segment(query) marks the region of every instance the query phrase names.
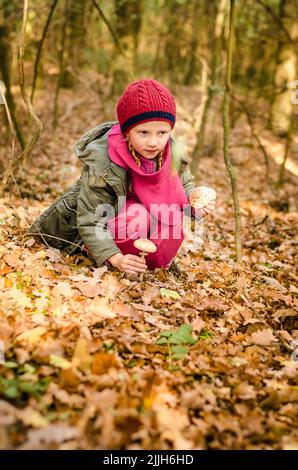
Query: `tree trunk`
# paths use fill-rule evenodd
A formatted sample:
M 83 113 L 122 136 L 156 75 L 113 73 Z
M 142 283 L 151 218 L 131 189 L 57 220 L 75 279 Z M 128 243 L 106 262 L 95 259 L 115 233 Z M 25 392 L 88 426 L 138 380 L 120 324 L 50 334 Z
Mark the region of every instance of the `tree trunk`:
M 61 77 L 61 87 L 72 88 L 75 84 L 77 82 L 76 77 L 84 63 L 85 30 L 85 24 L 84 19 L 87 3 L 83 0 L 70 0 L 66 14 L 67 16 L 67 28 L 69 32 L 65 38 L 65 48 L 64 57 L 65 57 L 63 70 L 63 74 Z
M 15 183 L 15 173 L 22 168 L 23 163 L 27 164 L 28 159 L 31 155 L 32 151 L 36 144 L 40 136 L 43 127 L 41 122 L 35 112 L 30 99 L 27 93 L 25 80 L 24 63 L 25 44 L 29 5 L 28 4 L 29 0 L 24 0 L 23 11 L 23 16 L 21 33 L 18 48 L 19 81 L 22 97 L 31 118 L 35 127 L 34 132 L 30 140 L 26 145 L 22 153 L 16 157 L 13 152 L 12 158 L 9 162 L 2 183 L 1 188 L 4 189 L 7 184 L 11 184 L 12 179 Z
M 110 98 L 115 95 L 119 95 L 123 90 L 128 81 L 134 79 L 134 70 L 132 58 L 123 47 L 121 39 L 103 11 L 103 10 L 96 0 L 92 0 L 94 6 L 98 12 L 104 23 L 106 24 L 113 39 L 114 45 L 114 52 L 110 62 L 113 64 L 112 75 L 113 73 L 113 81 L 109 97 Z
M 271 110 L 271 125 L 274 133 L 281 136 L 286 136 L 290 128 L 292 112 L 292 104 L 290 99 L 291 89 L 291 84 L 297 77 L 297 52 L 294 44 L 298 37 L 298 22 L 294 21 L 295 15 L 295 0 L 281 0 L 280 5 L 280 12 L 279 17 L 285 29 L 288 31 L 291 41 L 289 39 L 286 34 L 281 34 L 277 54 L 277 63 L 275 75 L 275 85 L 281 92 L 273 98 Z
M 211 70 L 210 84 L 208 88 L 208 95 L 206 100 L 203 95 L 202 99 L 205 103 L 199 128 L 197 135 L 197 141 L 193 152 L 191 168 L 194 174 L 196 174 L 199 161 L 203 151 L 205 138 L 205 132 L 212 101 L 217 91 L 218 81 L 218 66 L 220 62 L 221 46 L 221 39 L 224 27 L 225 13 L 227 9 L 227 0 L 220 0 L 220 1 L 216 15 L 214 27 L 213 42 L 213 50 Z
M 33 101 L 38 73 L 38 68 L 41 56 L 42 50 L 42 49 L 46 35 L 50 25 L 52 17 L 56 7 L 58 0 L 53 0 L 45 25 L 43 31 L 41 39 L 39 42 L 35 61 L 34 66 L 34 73 L 32 85 L 31 96 L 31 101 L 33 104 Z
M 3 18 L 0 19 L 1 22 L 0 27 L 0 66 L 1 76 L 5 86 L 6 90 L 6 98 L 7 104 L 16 133 L 17 138 L 20 144 L 22 151 L 25 147 L 25 143 L 16 115 L 16 108 L 12 92 L 11 91 L 11 80 L 10 76 L 11 64 L 11 43 L 8 18 L 10 11 L 12 7 L 9 0 L 0 0 L 0 4 L 3 14 Z
M 198 32 L 200 24 L 200 18 L 202 14 L 200 7 L 200 0 L 195 0 L 193 4 L 193 8 L 192 17 L 193 17 L 192 24 L 192 35 L 190 43 L 189 52 L 188 51 L 189 60 L 186 73 L 184 79 L 184 84 L 189 85 L 196 82 L 196 65 L 198 61 L 196 56 L 199 43 L 199 37 Z
M 67 26 L 68 18 L 67 14 L 69 6 L 69 0 L 66 0 L 65 5 L 65 9 L 64 20 L 62 25 L 60 49 L 59 49 L 58 53 L 59 73 L 56 84 L 54 101 L 53 120 L 52 126 L 54 132 L 57 126 L 59 117 L 58 115 L 59 111 L 58 107 L 59 105 L 59 97 L 60 89 L 63 85 L 63 81 L 65 68 L 65 64 L 64 57 L 65 59 L 66 39 L 66 30 Z

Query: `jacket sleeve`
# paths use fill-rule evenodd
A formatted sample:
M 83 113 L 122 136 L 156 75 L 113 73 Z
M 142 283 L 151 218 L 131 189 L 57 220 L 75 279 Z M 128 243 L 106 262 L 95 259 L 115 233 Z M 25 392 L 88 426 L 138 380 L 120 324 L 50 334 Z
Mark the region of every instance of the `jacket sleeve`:
M 188 199 L 189 199 L 190 194 L 195 187 L 194 178 L 194 177 L 188 168 L 188 161 L 184 159 L 181 162 L 180 170 L 179 173 L 181 181 Z
M 192 174 L 188 168 L 189 164 L 187 159 L 183 158 L 182 157 L 179 174 L 181 181 L 188 199 L 189 201 L 189 197 L 195 186 L 194 180 L 195 178 Z M 185 214 L 193 220 L 195 219 L 197 220 L 201 220 L 202 216 L 200 211 L 196 211 L 195 209 L 190 206 L 183 210 Z
M 112 188 L 104 187 L 97 188 L 90 186 L 88 168 L 83 169 L 81 189 L 78 196 L 77 207 L 77 224 L 78 230 L 83 241 L 92 255 L 97 265 L 100 266 L 110 257 L 115 254 L 121 252 L 115 243 L 110 232 L 106 227 L 107 218 L 104 213 L 104 204 L 111 208 L 114 195 Z

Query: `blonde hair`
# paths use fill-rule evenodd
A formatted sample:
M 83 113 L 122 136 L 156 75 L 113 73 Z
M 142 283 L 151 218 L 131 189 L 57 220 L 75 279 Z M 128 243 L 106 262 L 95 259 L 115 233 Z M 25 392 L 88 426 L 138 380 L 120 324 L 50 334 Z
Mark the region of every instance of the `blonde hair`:
M 136 163 L 139 167 L 141 166 L 141 162 L 140 157 L 138 153 L 134 148 L 129 140 L 128 141 L 128 149 L 130 153 L 134 159 Z M 157 167 L 156 171 L 159 171 L 161 168 L 163 163 L 164 151 L 162 150 L 157 156 Z

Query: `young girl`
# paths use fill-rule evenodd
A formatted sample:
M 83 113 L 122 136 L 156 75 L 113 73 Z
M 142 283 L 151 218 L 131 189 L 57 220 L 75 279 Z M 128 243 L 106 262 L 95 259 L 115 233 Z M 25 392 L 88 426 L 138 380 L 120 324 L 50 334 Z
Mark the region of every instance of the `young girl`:
M 153 79 L 141 79 L 130 84 L 117 102 L 117 114 L 118 122 L 105 123 L 91 130 L 78 141 L 75 147 L 76 153 L 84 164 L 82 175 L 75 185 L 48 208 L 30 227 L 29 232 L 40 237 L 49 244 L 70 253 L 75 252 L 68 244 L 81 245 L 94 259 L 98 266 L 107 263 L 125 273 L 139 273 L 161 267 L 167 268 L 175 256 L 184 238 L 182 226 L 183 220 L 183 211 L 189 207 L 189 196 L 194 188 L 193 177 L 187 168 L 184 148 L 170 136 L 176 120 L 176 107 L 174 98 L 168 88 Z M 149 238 L 156 246 L 156 252 L 146 255 L 146 262 L 139 254 L 133 243 L 137 238 Z M 194 215 L 203 217 L 216 208 L 214 200 Z

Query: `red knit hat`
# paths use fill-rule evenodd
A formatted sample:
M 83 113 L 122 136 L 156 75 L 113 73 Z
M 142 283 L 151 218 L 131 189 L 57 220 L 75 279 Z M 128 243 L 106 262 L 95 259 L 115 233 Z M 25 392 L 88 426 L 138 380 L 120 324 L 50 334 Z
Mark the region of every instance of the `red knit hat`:
M 155 120 L 168 122 L 174 128 L 176 117 L 176 106 L 174 98 L 168 88 L 154 79 L 141 79 L 131 83 L 126 89 L 120 98 L 117 104 L 117 117 L 123 134 L 127 133 L 131 128 L 138 124 Z

